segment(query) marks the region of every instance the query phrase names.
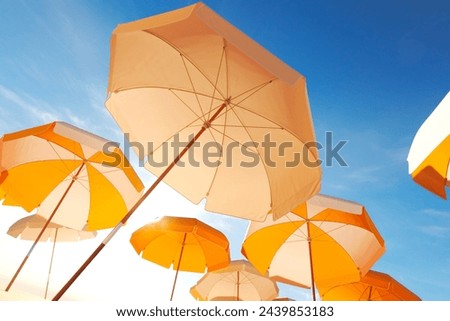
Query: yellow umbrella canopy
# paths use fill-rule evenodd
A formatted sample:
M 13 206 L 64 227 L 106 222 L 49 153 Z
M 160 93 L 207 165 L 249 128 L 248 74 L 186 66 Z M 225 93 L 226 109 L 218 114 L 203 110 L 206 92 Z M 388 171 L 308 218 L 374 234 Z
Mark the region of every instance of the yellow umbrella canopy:
M 305 77 L 288 66 L 203 4 L 197 4 L 173 11 L 120 25 L 112 33 L 107 107 L 142 162 L 149 171 L 156 175 L 157 179 L 105 240 L 109 241 L 126 222 L 162 180 L 197 205 L 206 198 L 206 210 L 253 220 L 264 220 L 270 212 L 276 219 L 320 191 L 321 171 L 307 92 Z M 53 299 L 58 300 L 103 248 L 102 243 Z
M 142 258 L 167 268 L 171 266 L 176 272 L 171 298 L 172 300 L 177 278 L 178 271 L 185 271 L 202 273 L 206 271 L 212 271 L 227 266 L 230 261 L 230 253 L 228 240 L 224 234 L 210 226 L 194 218 L 164 216 L 156 221 L 140 228 L 132 234 L 130 241 L 136 252 L 142 256 Z
M 44 296 L 44 298 L 47 298 L 48 291 L 52 269 L 55 250 L 56 242 L 75 242 L 93 238 L 97 235 L 97 231 L 90 231 L 76 230 L 53 223 L 49 223 L 39 240 L 41 242 L 52 241 L 53 243 L 52 254 L 51 254 L 47 280 Z M 16 222 L 8 229 L 7 234 L 18 239 L 32 241 L 36 240 L 47 220 L 40 216 L 35 214 L 35 215 L 28 216 L 21 219 Z
M 227 267 L 205 274 L 190 291 L 191 295 L 197 300 L 204 301 L 271 301 L 278 297 L 279 290 L 275 282 L 266 275 L 261 275 L 248 261 L 242 260 L 231 261 Z
M 450 116 L 450 91 L 425 121 L 418 130 L 411 145 L 408 157 L 409 173 L 416 183 L 433 193 L 445 199 L 446 199 L 446 193 L 445 188 L 450 186 L 450 126 L 449 122 Z
M 319 191 L 321 172 L 307 93 L 305 77 L 289 67 L 202 3 L 198 3 L 175 11 L 120 25 L 114 31 L 112 35 L 110 73 L 106 106 L 124 133 L 128 134 L 131 142 L 147 169 L 157 176 L 161 175 L 180 152 L 168 147 L 181 142 L 187 142 L 201 131 L 182 166 L 175 166 L 164 181 L 195 204 L 206 198 L 205 208 L 209 211 L 260 221 L 269 213 L 278 218 Z M 297 159 L 301 152 L 303 159 Z
M 2 169 L 0 166 L 0 201 L 3 200 L 6 194 L 5 193 L 1 187 L 2 182 L 6 179 L 7 173 L 7 171 Z M 1 148 L 0 150 L 0 156 L 1 154 Z M 0 144 L 0 149 L 1 147 L 1 142 Z
M 0 141 L 0 164 L 7 171 L 7 175 L 0 187 L 6 195 L 5 201 L 9 199 L 29 212 L 38 207 L 40 216 L 49 217 L 58 206 L 58 214 L 51 220 L 55 223 L 80 230 L 85 227 L 89 230 L 94 230 L 110 228 L 116 225 L 138 198 L 143 188 L 141 181 L 125 159 L 119 148 L 114 149 L 114 154 L 120 154 L 121 163 L 113 163 L 116 159 L 104 150 L 107 140 L 63 122 L 55 122 L 48 124 L 4 135 Z M 58 204 L 63 197 L 63 202 Z
M 262 273 L 268 272 L 270 277 L 278 281 L 298 286 L 312 288 L 313 299 L 315 300 L 314 284 L 321 290 L 335 285 L 357 281 L 364 275 L 385 251 L 384 241 L 362 205 L 332 197 L 323 195 L 316 195 L 275 222 L 270 216 L 265 222 L 250 222 L 246 237 L 242 247 L 242 252 L 255 267 Z
M 371 270 L 358 282 L 341 285 L 329 289 L 323 293 L 322 298 L 323 301 L 420 301 L 421 299 L 415 294 L 389 275 L 387 274 Z
M 1 189 L 1 185 L 0 188 L 0 201 L 4 199 L 5 195 L 5 192 Z
M 114 227 L 139 197 L 143 188 L 143 184 L 118 147 L 106 151 L 110 143 L 105 139 L 63 122 L 54 122 L 48 124 L 3 135 L 0 140 L 0 165 L 7 174 L 1 183 L 1 188 L 6 196 L 2 204 L 19 206 L 30 212 L 39 206 L 39 214 L 47 219 L 30 250 L 16 272 L 6 290 L 11 287 L 40 238 L 51 221 L 78 230 L 96 230 Z

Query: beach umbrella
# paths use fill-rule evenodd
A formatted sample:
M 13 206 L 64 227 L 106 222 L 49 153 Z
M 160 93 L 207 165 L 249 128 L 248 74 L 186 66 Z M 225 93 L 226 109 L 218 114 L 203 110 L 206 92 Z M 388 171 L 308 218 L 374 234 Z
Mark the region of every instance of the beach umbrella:
M 142 258 L 157 264 L 166 268 L 172 267 L 176 272 L 170 300 L 172 301 L 179 271 L 185 271 L 203 273 L 206 271 L 212 271 L 227 266 L 230 261 L 229 242 L 224 234 L 210 226 L 194 218 L 164 216 L 152 223 L 143 226 L 132 234 L 130 241 L 136 252 L 142 256 Z
M 450 125 L 449 121 L 450 117 L 450 92 L 449 92 L 421 126 L 417 132 L 411 145 L 407 159 L 409 173 L 415 182 L 431 192 L 445 199 L 446 199 L 446 193 L 445 188 L 450 186 Z
M 261 221 L 270 213 L 277 219 L 319 191 L 321 174 L 306 86 L 305 77 L 292 69 L 204 5 L 200 3 L 185 8 L 118 26 L 112 34 L 110 73 L 106 106 L 149 171 L 159 177 L 168 169 L 171 160 L 181 153 L 181 148 L 168 148 L 177 145 L 186 145 L 195 136 L 195 143 L 183 163 L 174 167 L 164 181 L 196 204 L 206 198 L 205 210 Z M 302 152 L 305 158 L 295 162 L 296 153 Z M 246 202 L 250 198 L 258 202 Z
M 52 241 L 53 243 L 45 291 L 44 298 L 47 298 L 48 291 L 52 269 L 55 250 L 56 246 L 56 242 L 75 242 L 94 238 L 98 233 L 94 231 L 88 231 L 76 230 L 53 223 L 49 223 L 43 234 L 40 238 L 40 242 Z M 8 229 L 7 234 L 13 237 L 23 240 L 34 241 L 42 229 L 47 220 L 40 216 L 35 214 L 35 215 L 28 216 L 21 219 L 16 222 Z
M 384 242 L 363 206 L 359 204 L 324 195 L 316 195 L 275 222 L 270 216 L 265 222 L 250 222 L 242 248 L 242 252 L 261 274 L 268 271 L 270 277 L 277 281 L 312 289 L 312 296 L 315 301 L 315 284 L 323 290 L 331 286 L 357 281 L 366 273 L 385 251 Z
M 354 282 L 333 287 L 324 292 L 321 297 L 323 301 L 420 301 L 421 299 L 415 294 L 389 275 L 381 272 L 371 270 L 358 282 Z
M 114 227 L 127 212 L 140 196 L 143 186 L 138 176 L 123 156 L 118 162 L 110 153 L 122 156 L 120 149 L 102 138 L 64 122 L 55 122 L 48 124 L 4 135 L 0 140 L 0 165 L 8 173 L 1 184 L 1 188 L 5 194 L 3 205 L 17 205 L 29 212 L 39 207 L 39 214 L 48 220 L 43 225 L 34 242 L 6 289 L 9 290 L 50 222 L 79 230 L 96 230 Z
M 199 3 L 181 9 L 120 25 L 112 32 L 110 70 L 106 106 L 127 138 L 143 165 L 157 177 L 135 208 L 163 181 L 195 204 L 205 200 L 205 210 L 255 220 L 264 220 L 268 212 L 277 219 L 320 190 L 321 171 L 307 92 L 305 77 L 288 66 L 203 4 Z M 90 262 L 90 258 L 66 285 L 71 284 Z M 136 209 L 132 209 L 120 223 L 124 225 Z
M 227 267 L 211 272 L 205 274 L 190 291 L 191 295 L 197 300 L 204 301 L 271 301 L 278 297 L 279 290 L 275 281 L 271 280 L 267 275 L 261 275 L 248 261 L 242 260 L 231 261 Z

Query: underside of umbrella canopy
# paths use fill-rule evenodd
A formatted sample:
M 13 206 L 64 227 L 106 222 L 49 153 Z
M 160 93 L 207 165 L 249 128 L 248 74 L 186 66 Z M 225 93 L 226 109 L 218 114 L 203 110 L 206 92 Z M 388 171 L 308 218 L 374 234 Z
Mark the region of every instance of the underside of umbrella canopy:
M 115 159 L 104 151 L 107 140 L 63 122 L 56 122 L 49 124 L 5 135 L 1 138 L 2 146 L 0 158 L 1 166 L 7 170 L 7 175 L 1 184 L 1 188 L 5 194 L 4 205 L 14 205 L 23 207 L 26 211 L 31 211 L 39 206 L 39 215 L 48 218 L 58 206 L 58 214 L 53 218 L 52 222 L 80 230 L 86 226 L 93 230 L 113 227 L 125 214 L 128 208 L 132 206 L 139 196 L 143 186 L 137 175 L 127 162 L 120 149 L 114 148 L 114 155 L 121 155 L 120 162 L 112 163 Z
M 334 287 L 326 291 L 322 296 L 322 300 L 327 301 L 420 301 L 421 299 L 415 294 L 389 275 L 387 274 L 371 270 L 358 282 L 351 283 Z
M 196 300 L 207 301 L 269 301 L 275 299 L 278 295 L 278 288 L 275 282 L 267 277 L 267 275 L 261 275 L 248 261 L 242 260 L 239 260 L 230 262 L 230 265 L 222 269 L 207 273 L 198 281 L 196 285 L 191 288 L 190 292 Z
M 11 236 L 22 240 L 37 241 L 42 242 L 51 241 L 53 242 L 52 253 L 50 259 L 48 274 L 44 297 L 47 298 L 50 280 L 50 278 L 52 271 L 56 242 L 74 242 L 94 238 L 98 233 L 94 231 L 80 231 L 69 228 L 53 223 L 47 223 L 48 220 L 38 215 L 30 215 L 19 220 L 8 229 L 7 234 Z M 42 230 L 45 225 L 46 225 L 46 229 Z
M 347 283 L 359 280 L 381 256 L 385 252 L 384 241 L 362 205 L 355 203 L 323 195 L 316 195 L 306 202 L 275 222 L 270 217 L 264 222 L 251 222 L 242 249 L 243 253 L 262 274 L 268 271 L 270 277 L 278 281 L 290 284 L 309 288 L 320 284 L 322 289 L 338 284 Z
M 160 176 L 178 152 L 170 146 L 188 141 L 202 128 L 207 128 L 179 166 L 174 167 L 164 181 L 196 204 L 206 198 L 206 210 L 261 221 L 269 212 L 278 218 L 319 191 L 321 172 L 304 77 L 271 54 L 204 5 L 198 4 L 182 9 L 118 26 L 113 34 L 108 98 L 106 105 L 124 133 L 127 133 L 139 157 L 153 174 Z M 212 123 L 207 119 L 224 104 L 225 108 Z
M 0 140 L 0 167 L 8 171 L 0 185 L 5 195 L 4 205 L 19 206 L 30 212 L 39 206 L 39 215 L 46 218 L 30 249 L 12 278 L 5 291 L 9 290 L 51 222 L 56 223 L 78 230 L 94 230 L 110 228 L 116 226 L 140 196 L 144 186 L 118 147 L 113 145 L 113 153 L 107 150 L 111 143 L 105 139 L 64 122 L 55 122 L 48 124 L 4 135 Z
M 171 267 L 176 270 L 202 273 L 206 270 L 211 271 L 227 266 L 230 260 L 229 253 L 229 244 L 228 240 L 224 234 L 208 225 L 194 218 L 164 216 L 158 220 L 142 227 L 133 233 L 130 241 L 136 252 L 145 259 L 167 268 Z M 183 247 L 183 255 L 180 257 L 180 252 Z
M 86 239 L 94 238 L 98 233 L 94 231 L 80 231 L 65 227 L 61 225 L 53 223 L 50 223 L 43 234 L 40 239 L 41 242 L 51 241 L 66 242 L 74 242 Z M 19 220 L 8 229 L 7 234 L 20 239 L 34 241 L 41 230 L 42 226 L 46 223 L 46 219 L 38 215 L 30 215 Z M 57 240 L 55 240 L 55 230 L 58 230 L 57 235 Z
M 58 300 L 157 186 L 163 180 L 195 204 L 206 198 L 206 210 L 253 220 L 264 220 L 269 212 L 277 219 L 320 190 L 321 172 L 307 93 L 305 77 L 289 67 L 204 5 L 200 3 L 183 9 L 117 26 L 111 38 L 111 55 L 107 107 L 143 163 L 157 178 L 99 246 L 53 299 Z
M 450 116 L 450 91 L 421 126 L 417 132 L 412 143 L 408 156 L 409 173 L 416 183 L 433 193 L 445 199 L 446 199 L 446 193 L 445 188 L 450 186 L 450 126 L 449 122 Z

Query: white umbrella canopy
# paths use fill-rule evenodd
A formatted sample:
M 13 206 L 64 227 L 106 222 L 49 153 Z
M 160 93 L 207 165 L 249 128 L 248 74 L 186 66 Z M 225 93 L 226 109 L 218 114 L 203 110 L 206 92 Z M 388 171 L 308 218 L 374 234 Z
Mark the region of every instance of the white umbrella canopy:
M 271 301 L 278 297 L 278 288 L 275 282 L 266 276 L 260 274 L 248 261 L 242 260 L 237 260 L 231 262 L 227 267 L 205 274 L 190 291 L 194 298 L 203 301 Z
M 161 175 L 178 153 L 172 146 L 178 142 L 187 142 L 203 128 L 207 128 L 197 140 L 181 166 L 175 166 L 164 181 L 196 204 L 206 198 L 205 210 L 255 220 L 263 220 L 269 212 L 277 219 L 319 191 L 321 174 L 306 86 L 306 78 L 285 64 L 203 4 L 199 4 L 118 26 L 113 33 L 111 44 L 111 66 L 106 106 L 122 130 L 129 138 L 147 169 L 157 176 Z
M 97 233 L 96 231 L 91 231 L 77 230 L 53 223 L 50 223 L 42 235 L 40 239 L 41 242 L 51 241 L 52 242 L 75 242 L 96 237 Z M 46 221 L 47 220 L 37 214 L 22 218 L 15 223 L 8 229 L 7 234 L 19 239 L 24 240 L 34 241 L 41 230 Z M 57 230 L 57 235 L 55 239 L 55 233 Z
M 75 242 L 94 238 L 97 234 L 96 231 L 77 230 L 53 223 L 50 222 L 39 239 L 40 242 L 44 242 L 49 241 L 53 242 L 52 252 L 51 254 L 47 280 L 44 296 L 44 298 L 47 298 L 54 257 L 55 250 L 57 242 Z M 21 219 L 16 222 L 8 229 L 7 234 L 18 239 L 30 241 L 35 241 L 38 236 L 41 232 L 43 227 L 48 220 L 36 214 L 34 215 L 28 216 Z
M 417 132 L 411 145 L 409 153 L 407 158 L 409 174 L 411 175 L 415 182 L 431 192 L 445 199 L 446 195 L 445 187 L 450 187 L 450 95 L 450 91 L 447 94 L 421 126 Z

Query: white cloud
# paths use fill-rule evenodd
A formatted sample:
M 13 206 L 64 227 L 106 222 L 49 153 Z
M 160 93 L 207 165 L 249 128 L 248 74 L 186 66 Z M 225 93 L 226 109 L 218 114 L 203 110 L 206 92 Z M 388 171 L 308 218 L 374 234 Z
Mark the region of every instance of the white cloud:
M 0 96 L 17 106 L 23 109 L 26 114 L 32 116 L 36 119 L 42 122 L 48 123 L 59 119 L 59 114 L 54 111 L 49 107 L 47 103 L 38 100 L 25 94 L 20 94 L 12 90 L 0 85 Z
M 66 108 L 65 110 L 64 108 L 65 113 L 70 121 L 70 123 L 76 126 L 84 129 L 87 128 L 87 124 L 86 120 L 81 118 L 77 115 L 73 113 L 70 109 Z
M 428 208 L 421 211 L 423 214 L 434 217 L 449 218 L 450 218 L 450 211 L 440 210 L 435 209 L 431 208 Z
M 425 234 L 433 237 L 442 238 L 446 238 L 450 237 L 450 228 L 448 227 L 441 226 L 435 225 L 428 225 L 420 227 L 420 231 Z
M 380 182 L 381 179 L 382 181 L 383 173 L 382 175 L 383 167 L 381 166 L 367 166 L 363 167 L 357 168 L 352 168 L 346 176 L 352 184 L 357 183 L 375 183 Z

